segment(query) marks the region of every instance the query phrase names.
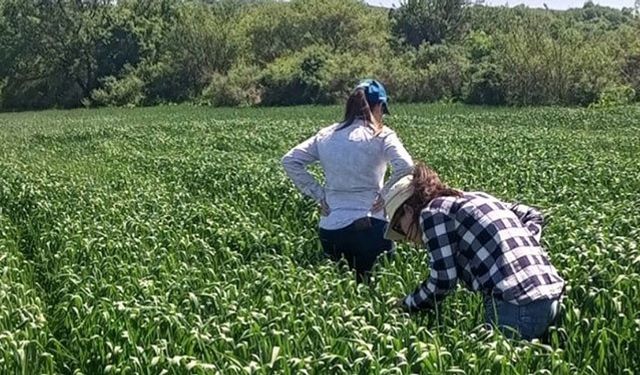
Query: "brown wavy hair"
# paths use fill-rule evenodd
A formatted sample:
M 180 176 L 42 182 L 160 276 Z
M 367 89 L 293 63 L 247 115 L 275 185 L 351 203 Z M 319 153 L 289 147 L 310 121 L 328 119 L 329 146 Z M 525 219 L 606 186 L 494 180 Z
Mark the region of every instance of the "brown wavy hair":
M 352 92 L 346 102 L 344 118 L 338 130 L 344 129 L 352 124 L 355 120 L 360 119 L 365 121 L 374 131 L 374 135 L 377 136 L 382 132 L 383 124 L 374 117 L 370 106 L 366 99 L 365 89 L 359 88 Z
M 444 184 L 440 179 L 438 175 L 433 169 L 422 163 L 417 163 L 414 168 L 413 178 L 411 183 L 414 189 L 413 195 L 406 200 L 404 204 L 412 208 L 414 212 L 414 218 L 413 222 L 418 224 L 420 212 L 434 199 L 440 197 L 447 196 L 462 197 L 463 193 L 459 190 L 451 188 Z M 398 214 L 402 215 L 402 211 Z

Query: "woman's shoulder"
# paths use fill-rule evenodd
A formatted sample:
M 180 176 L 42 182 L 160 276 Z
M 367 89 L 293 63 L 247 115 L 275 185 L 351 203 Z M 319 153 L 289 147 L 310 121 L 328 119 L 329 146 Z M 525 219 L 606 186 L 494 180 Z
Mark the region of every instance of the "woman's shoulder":
M 381 133 L 378 135 L 381 137 L 386 137 L 391 135 L 395 135 L 396 133 L 394 130 L 389 127 L 385 125 L 386 126 L 383 126 Z
M 489 220 L 496 215 L 500 216 L 501 214 L 497 213 L 508 209 L 508 205 L 504 202 L 490 194 L 482 191 L 475 191 L 473 192 L 464 192 L 464 198 L 463 211 L 479 220 Z
M 441 196 L 432 199 L 423 209 L 422 212 L 426 214 L 431 215 L 438 213 L 448 214 L 457 211 L 464 202 L 464 197 L 450 196 Z
M 394 130 L 384 125 L 381 132 L 375 137 L 375 132 L 370 126 L 363 122 L 358 124 L 353 124 L 349 126 L 352 132 L 366 133 L 371 139 L 375 138 L 384 140 L 387 137 L 397 134 Z M 316 135 L 323 138 L 331 135 L 339 130 L 344 129 L 344 123 L 340 122 L 336 122 L 319 130 Z
M 341 123 L 337 122 L 325 127 L 321 128 L 317 133 L 318 136 L 328 135 L 336 131 L 341 125 Z
M 468 192 L 464 192 L 464 196 L 469 199 L 492 200 L 497 200 L 497 198 L 486 192 L 482 191 L 466 191 Z

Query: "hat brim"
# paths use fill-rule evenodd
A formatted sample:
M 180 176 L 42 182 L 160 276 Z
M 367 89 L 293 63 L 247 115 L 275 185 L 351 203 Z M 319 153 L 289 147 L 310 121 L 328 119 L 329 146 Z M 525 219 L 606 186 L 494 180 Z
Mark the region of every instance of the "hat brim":
M 406 239 L 406 235 L 400 233 L 392 229 L 399 218 L 395 217 L 401 206 L 413 195 L 414 189 L 410 185 L 406 185 L 393 193 L 385 205 L 385 209 L 389 218 L 389 222 L 385 230 L 384 237 L 389 240 L 396 241 L 402 241 Z M 397 185 L 401 182 L 395 184 Z
M 392 229 L 395 225 L 395 221 L 393 220 L 389 222 L 388 221 L 387 226 L 384 234 L 384 238 L 395 242 L 401 242 L 405 240 L 406 236 Z

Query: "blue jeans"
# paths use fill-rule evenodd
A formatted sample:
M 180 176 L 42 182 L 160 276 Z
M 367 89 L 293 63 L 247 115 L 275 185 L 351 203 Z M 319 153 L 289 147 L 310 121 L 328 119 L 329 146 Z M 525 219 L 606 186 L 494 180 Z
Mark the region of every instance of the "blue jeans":
M 373 218 L 366 217 L 356 221 L 347 227 L 335 230 L 319 229 L 319 236 L 325 255 L 336 262 L 343 257 L 347 260 L 350 268 L 356 270 L 356 276 L 358 282 L 366 281 L 371 270 L 379 255 L 385 252 L 389 252 L 394 250 L 394 245 L 392 241 L 384 239 L 383 235 L 388 223 L 385 221 Z
M 503 301 L 489 297 L 485 297 L 485 314 L 486 322 L 493 327 L 497 327 L 506 336 L 510 338 L 520 337 L 526 340 L 530 340 L 536 338 L 540 338 L 550 326 L 555 322 L 560 306 L 560 298 L 534 301 L 525 305 L 516 305 Z

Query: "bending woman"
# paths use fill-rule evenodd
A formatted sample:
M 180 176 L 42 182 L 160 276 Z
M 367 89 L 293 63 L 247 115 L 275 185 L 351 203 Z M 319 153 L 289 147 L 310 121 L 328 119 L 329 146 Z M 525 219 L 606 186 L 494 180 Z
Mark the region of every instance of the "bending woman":
M 410 311 L 431 309 L 450 292 L 454 290 L 459 279 L 468 289 L 482 293 L 484 298 L 486 321 L 492 326 L 496 326 L 508 336 L 520 335 L 524 339 L 539 338 L 553 322 L 556 317 L 565 283 L 551 263 L 540 242 L 543 219 L 539 211 L 525 205 L 505 203 L 488 194 L 481 192 L 464 192 L 446 187 L 434 171 L 423 165 L 417 165 L 412 176 L 404 177 L 393 186 L 386 197 L 386 209 L 391 221 L 385 237 L 396 241 L 407 240 L 427 248 L 430 256 L 430 276 L 413 292 L 398 302 L 398 306 Z

